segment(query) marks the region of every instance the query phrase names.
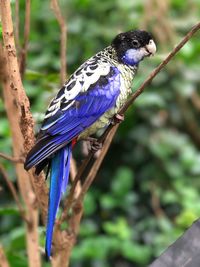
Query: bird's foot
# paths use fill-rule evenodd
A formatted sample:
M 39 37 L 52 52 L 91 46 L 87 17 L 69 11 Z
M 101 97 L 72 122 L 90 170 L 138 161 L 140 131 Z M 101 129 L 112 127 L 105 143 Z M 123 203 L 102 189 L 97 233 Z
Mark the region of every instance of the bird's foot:
M 98 142 L 98 141 L 97 139 L 92 137 L 89 137 L 85 140 L 87 143 L 88 150 L 90 150 L 94 152 L 98 152 L 96 151 L 101 150 L 102 146 L 102 143 Z
M 114 125 L 115 125 L 124 121 L 124 114 L 115 114 L 111 120 L 111 124 Z

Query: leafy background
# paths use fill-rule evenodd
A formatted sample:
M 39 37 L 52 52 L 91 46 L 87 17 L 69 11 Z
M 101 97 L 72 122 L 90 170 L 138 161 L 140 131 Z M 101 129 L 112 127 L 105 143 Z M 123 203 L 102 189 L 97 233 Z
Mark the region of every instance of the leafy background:
M 85 199 L 85 212 L 76 246 L 73 251 L 71 266 L 76 267 L 113 267 L 146 266 L 158 256 L 187 229 L 200 214 L 200 127 L 199 123 L 200 103 L 200 78 L 199 71 L 200 47 L 199 33 L 186 45 L 164 71 L 158 75 L 146 92 L 140 96 L 126 114 L 125 122 L 121 125 L 110 150 L 95 181 Z M 60 2 L 68 27 L 67 58 L 68 74 L 72 73 L 82 62 L 107 45 L 118 32 L 136 28 L 144 28 L 150 30 L 155 37 L 157 43 L 158 51 L 156 56 L 143 62 L 133 85 L 134 91 L 149 73 L 184 35 L 199 19 L 200 1 L 196 0 L 185 1 L 177 0 L 160 1 L 106 0 L 99 1 L 85 0 L 62 0 Z M 49 7 L 49 1 L 32 1 L 31 16 L 31 29 L 27 67 L 24 80 L 26 91 L 30 99 L 33 114 L 37 123 L 36 130 L 37 131 L 49 101 L 59 87 L 59 28 L 54 16 Z M 12 267 L 27 267 L 27 258 L 25 246 L 25 233 L 24 226 L 12 197 L 4 181 L 1 179 L 0 196 L 0 238 Z M 0 151 L 7 154 L 11 153 L 11 136 L 1 97 L 0 102 Z M 16 179 L 13 165 L 0 158 L 7 171 L 11 180 L 16 184 Z M 20 1 L 20 31 L 23 32 L 24 8 L 24 1 Z M 41 246 L 44 246 L 45 228 L 41 225 L 40 230 Z M 74 154 L 79 161 L 81 157 L 79 149 Z M 45 267 L 50 266 L 44 262 Z M 15 1 L 13 1 L 13 12 Z

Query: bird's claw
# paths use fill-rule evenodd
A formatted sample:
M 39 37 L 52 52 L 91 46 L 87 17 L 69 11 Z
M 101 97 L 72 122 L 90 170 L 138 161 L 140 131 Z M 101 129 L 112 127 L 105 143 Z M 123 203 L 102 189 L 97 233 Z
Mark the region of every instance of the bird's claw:
M 98 141 L 97 139 L 92 137 L 88 137 L 86 141 L 87 141 L 88 149 L 94 152 L 96 152 L 102 148 L 102 143 L 98 142 Z
M 115 114 L 111 121 L 111 124 L 114 125 L 115 125 L 124 121 L 124 114 Z

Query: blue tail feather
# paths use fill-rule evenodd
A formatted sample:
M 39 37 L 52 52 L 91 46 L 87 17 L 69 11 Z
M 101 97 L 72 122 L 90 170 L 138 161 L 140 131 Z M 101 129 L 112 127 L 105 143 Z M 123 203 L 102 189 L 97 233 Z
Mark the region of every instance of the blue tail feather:
M 55 222 L 56 215 L 59 205 L 62 193 L 64 193 L 66 189 L 66 187 L 68 183 L 69 173 L 70 163 L 71 151 L 72 147 L 70 143 L 67 146 L 59 150 L 55 155 L 52 160 L 51 165 L 50 184 L 49 195 L 48 216 L 47 226 L 46 239 L 46 243 L 45 247 L 47 260 L 50 257 L 51 253 L 51 246 L 53 235 L 54 222 Z

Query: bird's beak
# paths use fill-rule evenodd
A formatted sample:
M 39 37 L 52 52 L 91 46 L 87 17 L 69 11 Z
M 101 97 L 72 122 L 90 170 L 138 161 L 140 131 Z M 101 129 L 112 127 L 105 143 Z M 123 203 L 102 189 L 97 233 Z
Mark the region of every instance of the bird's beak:
M 145 46 L 145 50 L 147 51 L 148 55 L 149 56 L 153 56 L 156 52 L 156 46 L 153 40 L 151 39 L 149 42 L 149 44 Z

